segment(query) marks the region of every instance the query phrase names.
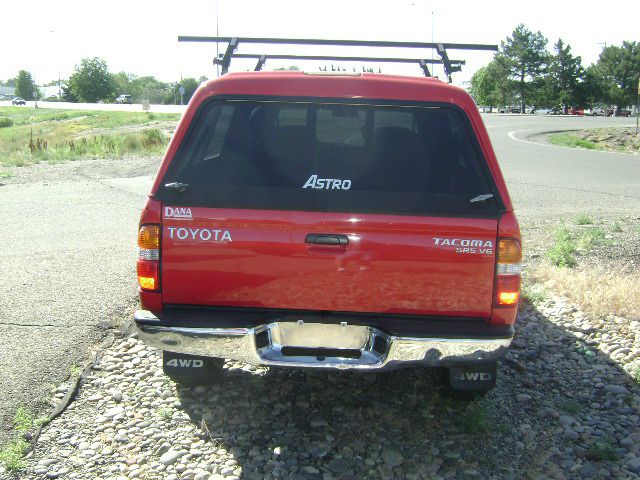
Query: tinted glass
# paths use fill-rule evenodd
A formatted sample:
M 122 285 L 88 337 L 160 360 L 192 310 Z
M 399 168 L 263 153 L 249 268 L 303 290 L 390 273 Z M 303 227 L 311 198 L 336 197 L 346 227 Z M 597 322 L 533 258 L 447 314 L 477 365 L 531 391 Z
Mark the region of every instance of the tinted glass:
M 493 192 L 480 165 L 484 160 L 478 153 L 468 122 L 458 110 L 448 107 L 409 107 L 308 103 L 287 103 L 232 100 L 211 102 L 203 106 L 190 127 L 162 183 L 179 182 L 190 185 L 185 192 L 179 193 L 166 189 L 158 193 L 168 203 L 231 208 L 271 209 L 398 214 L 495 215 L 498 209 L 494 199 L 482 202 L 469 202 L 475 197 Z

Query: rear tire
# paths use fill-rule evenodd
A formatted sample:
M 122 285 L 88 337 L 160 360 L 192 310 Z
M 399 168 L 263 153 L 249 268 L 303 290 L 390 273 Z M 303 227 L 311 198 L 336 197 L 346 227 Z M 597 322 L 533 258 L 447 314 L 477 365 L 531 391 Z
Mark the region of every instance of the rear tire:
M 224 363 L 224 359 L 220 358 L 196 356 L 165 351 L 163 351 L 163 373 L 179 385 L 191 387 L 196 386 L 206 386 L 215 384 L 222 381 L 224 372 L 223 367 Z

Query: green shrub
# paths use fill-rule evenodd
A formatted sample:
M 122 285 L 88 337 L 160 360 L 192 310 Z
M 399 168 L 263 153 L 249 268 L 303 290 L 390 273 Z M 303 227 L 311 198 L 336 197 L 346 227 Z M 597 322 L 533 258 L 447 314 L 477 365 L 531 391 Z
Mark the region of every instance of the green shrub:
M 574 255 L 576 251 L 576 249 L 572 235 L 567 228 L 563 226 L 556 231 L 555 240 L 554 244 L 547 253 L 547 255 L 552 264 L 559 267 L 572 267 L 576 265 L 576 260 Z
M 590 225 L 594 223 L 593 220 L 588 214 L 582 213 L 577 217 L 576 222 L 577 225 Z
M 524 282 L 522 286 L 522 297 L 524 301 L 531 304 L 535 304 L 544 302 L 546 300 L 547 296 L 546 292 L 543 287 L 539 284 L 531 284 Z
M 10 442 L 1 449 L 0 450 L 0 463 L 10 472 L 16 472 L 26 467 L 27 463 L 24 458 L 24 456 L 29 447 L 28 443 L 23 439 L 19 439 Z
M 587 452 L 587 456 L 598 461 L 613 461 L 617 459 L 617 455 L 615 446 L 614 441 L 607 437 L 603 437 L 595 441 L 595 443 L 591 446 Z
M 2 116 L 1 118 L 0 116 L 0 128 L 4 128 L 13 126 L 13 121 L 11 118 Z
M 578 239 L 578 248 L 585 250 L 589 250 L 595 246 L 601 244 L 605 241 L 606 233 L 602 228 L 598 227 L 591 227 L 584 230 L 580 235 Z

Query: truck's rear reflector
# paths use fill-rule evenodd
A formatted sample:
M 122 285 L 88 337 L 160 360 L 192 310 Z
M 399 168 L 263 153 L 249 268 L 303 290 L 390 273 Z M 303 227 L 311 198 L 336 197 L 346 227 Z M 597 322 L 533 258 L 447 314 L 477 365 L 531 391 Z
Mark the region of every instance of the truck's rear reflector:
M 495 305 L 503 307 L 514 306 L 518 305 L 521 279 L 521 267 L 522 251 L 520 242 L 516 239 L 508 238 L 499 238 L 498 243 L 496 270 Z
M 153 225 L 144 225 L 140 227 L 138 235 L 138 250 L 137 269 L 138 283 L 142 289 L 150 291 L 159 291 L 159 260 L 160 256 L 159 252 L 160 244 L 160 230 L 159 226 Z

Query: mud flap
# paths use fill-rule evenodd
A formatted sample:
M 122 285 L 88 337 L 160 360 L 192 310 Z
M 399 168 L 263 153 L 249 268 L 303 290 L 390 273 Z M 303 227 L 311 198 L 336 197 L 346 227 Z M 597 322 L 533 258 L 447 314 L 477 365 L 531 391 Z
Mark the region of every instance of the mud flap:
M 163 370 L 166 375 L 173 378 L 196 379 L 205 377 L 222 364 L 224 360 L 215 358 L 195 356 L 165 351 L 163 351 Z
M 470 365 L 453 367 L 449 367 L 449 379 L 450 387 L 455 390 L 472 391 L 486 391 L 494 388 L 496 384 L 497 366 L 494 361 L 489 363 L 482 363 Z

